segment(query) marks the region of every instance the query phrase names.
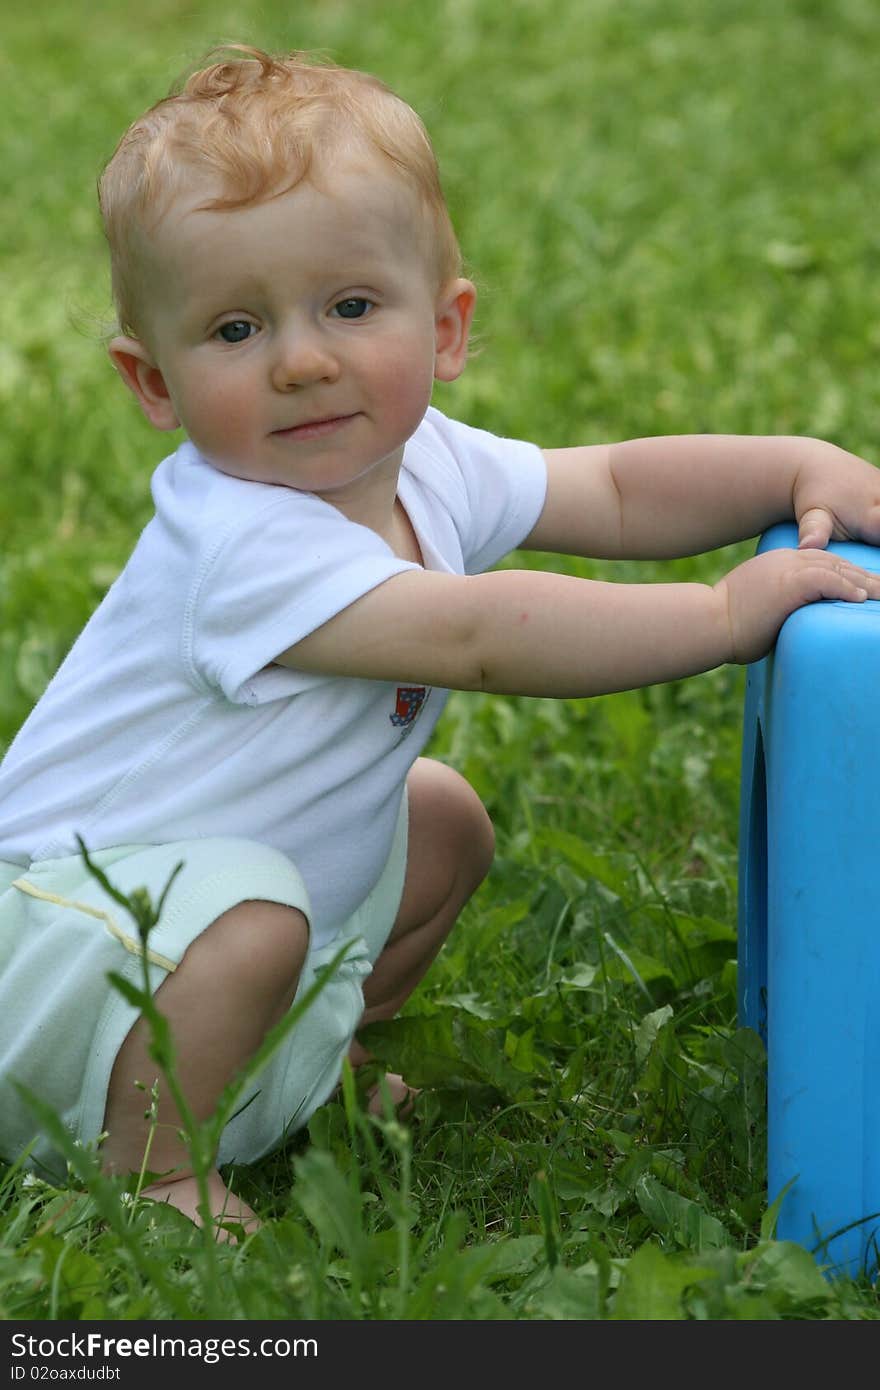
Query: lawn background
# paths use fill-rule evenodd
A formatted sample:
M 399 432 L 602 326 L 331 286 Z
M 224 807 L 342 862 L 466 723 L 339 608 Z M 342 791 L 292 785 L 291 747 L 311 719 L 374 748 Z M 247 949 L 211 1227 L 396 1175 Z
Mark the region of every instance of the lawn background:
M 0 352 L 0 751 L 13 735 L 150 517 L 150 471 L 176 441 L 152 433 L 113 374 L 102 344 L 112 322 L 94 184 L 122 129 L 216 41 L 305 48 L 378 73 L 420 111 L 432 134 L 469 269 L 479 286 L 478 349 L 462 380 L 435 393 L 438 406 L 476 425 L 550 446 L 691 431 L 822 435 L 876 461 L 880 404 L 875 362 L 880 344 L 876 69 L 880 11 L 871 1 L 649 0 L 361 0 L 185 5 L 158 0 L 137 16 L 125 0 L 55 0 L 5 15 L 1 70 L 7 95 L 0 132 L 3 333 Z M 585 703 L 455 695 L 431 751 L 465 772 L 486 802 L 498 829 L 498 864 L 401 1024 L 375 1038 L 390 1063 L 436 1059 L 413 1131 L 366 1125 L 349 1106 L 326 1107 L 305 1142 L 234 1181 L 272 1218 L 254 1243 L 214 1257 L 177 1222 L 134 1206 L 125 1230 L 101 1221 L 94 1191 L 76 1202 L 7 1174 L 0 1307 L 6 1316 L 109 1317 L 877 1317 L 876 1295 L 866 1286 L 817 1283 L 810 1259 L 766 1239 L 760 1046 L 736 1028 L 734 992 L 736 834 L 743 671 L 725 668 L 694 680 Z M 666 565 L 558 561 L 569 573 L 626 579 L 712 579 L 752 549 L 750 544 Z M 344 1231 L 327 1218 L 328 1192 L 352 1205 Z M 158 1290 L 139 1261 L 147 1248 L 167 1271 Z

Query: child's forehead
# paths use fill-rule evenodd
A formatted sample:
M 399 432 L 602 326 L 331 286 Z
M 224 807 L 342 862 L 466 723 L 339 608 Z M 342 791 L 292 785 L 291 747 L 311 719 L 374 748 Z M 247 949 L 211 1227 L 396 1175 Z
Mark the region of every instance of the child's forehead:
M 366 250 L 406 243 L 425 231 L 426 217 L 416 194 L 386 161 L 375 161 L 309 171 L 306 176 L 257 200 L 235 203 L 239 194 L 215 176 L 205 175 L 191 179 L 175 192 L 153 229 L 158 245 L 166 250 L 191 242 L 195 250 L 203 241 L 241 243 L 250 235 L 258 237 L 272 231 L 276 236 L 311 237 L 314 250 L 320 250 L 323 240 L 331 237 L 333 245 Z
M 169 205 L 144 245 L 145 259 L 160 276 L 178 271 L 188 290 L 213 276 L 220 262 L 231 278 L 238 279 L 252 271 L 254 278 L 262 278 L 264 267 L 293 261 L 318 276 L 334 272 L 365 272 L 416 260 L 425 263 L 430 231 L 416 196 L 386 162 L 377 160 L 312 171 L 295 185 L 239 207 L 223 206 L 233 193 L 215 177 L 191 178 Z
M 341 222 L 365 214 L 372 217 L 379 211 L 389 223 L 409 222 L 419 217 L 422 200 L 403 174 L 387 157 L 363 147 L 312 160 L 308 168 L 249 199 L 246 191 L 209 169 L 196 166 L 184 171 L 171 191 L 159 219 L 169 214 L 173 218 L 214 211 L 236 211 L 280 202 L 291 216 Z

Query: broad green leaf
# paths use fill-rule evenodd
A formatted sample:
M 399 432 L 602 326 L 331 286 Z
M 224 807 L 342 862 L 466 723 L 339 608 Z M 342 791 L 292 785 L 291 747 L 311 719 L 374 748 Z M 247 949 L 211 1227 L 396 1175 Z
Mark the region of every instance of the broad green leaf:
M 748 1264 L 749 1280 L 755 1287 L 762 1288 L 776 1301 L 781 1296 L 792 1313 L 800 1305 L 805 1305 L 811 1309 L 828 1302 L 832 1295 L 829 1284 L 821 1272 L 814 1258 L 803 1246 L 791 1241 L 765 1242 L 750 1253 Z
M 430 1017 L 412 1016 L 367 1025 L 359 1034 L 368 1049 L 390 1069 L 405 1075 L 411 1085 L 427 1087 L 479 1084 L 493 1086 L 508 1097 L 526 1099 L 531 1093 L 531 1075 L 536 1065 L 546 1069 L 546 1063 L 536 1058 L 528 1072 L 521 1071 L 505 1057 L 505 1033 L 478 1018 L 449 1009 Z
M 539 1286 L 531 1290 L 521 1311 L 530 1318 L 541 1318 L 549 1320 L 599 1320 L 603 1316 L 600 1273 L 597 1264 L 592 1260 L 576 1271 L 558 1264 Z
M 593 987 L 598 972 L 596 965 L 582 962 L 562 972 L 553 984 L 564 990 L 585 990 Z
M 293 1198 L 328 1247 L 340 1249 L 356 1263 L 361 1263 L 366 1252 L 367 1238 L 363 1223 L 363 1206 L 362 1195 L 339 1171 L 330 1153 L 312 1149 L 295 1160 L 296 1182 L 293 1189 Z
M 516 1236 L 468 1247 L 459 1253 L 464 1267 L 472 1264 L 479 1269 L 479 1278 L 489 1284 L 530 1271 L 544 1251 L 544 1238 L 540 1235 Z
M 670 987 L 675 983 L 671 967 L 639 949 L 628 948 L 624 950 L 606 935 L 606 941 L 612 948 L 613 954 L 606 956 L 603 972 L 607 979 L 628 981 L 634 983 L 640 989 L 647 999 L 651 1000 L 651 995 L 646 985 L 667 982 Z
M 642 1017 L 636 1030 L 635 1041 L 636 1060 L 640 1065 L 644 1063 L 658 1033 L 673 1016 L 673 1008 L 669 1005 L 665 1005 Z
M 682 1320 L 686 1317 L 682 1297 L 687 1288 L 712 1275 L 711 1268 L 684 1263 L 684 1257 L 667 1255 L 651 1242 L 640 1247 L 624 1266 L 618 1290 L 614 1298 L 611 1316 L 616 1320 Z
M 567 861 L 587 880 L 596 880 L 616 896 L 624 897 L 628 889 L 628 875 L 615 867 L 606 857 L 596 854 L 577 835 L 559 828 L 546 828 L 541 833 L 541 843 L 560 851 Z
M 670 1237 L 683 1249 L 699 1251 L 731 1245 L 731 1237 L 720 1221 L 705 1211 L 700 1204 L 665 1186 L 652 1176 L 645 1173 L 636 1183 L 635 1195 L 641 1209 L 659 1234 Z
M 534 1044 L 535 1038 L 535 1031 L 533 1027 L 520 1034 L 508 1030 L 505 1036 L 504 1047 L 505 1056 L 517 1070 L 532 1074 L 539 1068 L 543 1060 L 536 1057 Z

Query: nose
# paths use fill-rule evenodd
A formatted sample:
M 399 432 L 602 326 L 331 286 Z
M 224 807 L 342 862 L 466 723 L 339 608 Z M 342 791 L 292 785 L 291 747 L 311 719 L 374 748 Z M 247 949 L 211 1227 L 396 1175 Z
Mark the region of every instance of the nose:
M 301 386 L 311 385 L 323 381 L 335 381 L 339 375 L 339 364 L 336 356 L 322 339 L 318 328 L 298 326 L 278 338 L 275 345 L 271 370 L 273 386 L 280 391 L 289 391 Z

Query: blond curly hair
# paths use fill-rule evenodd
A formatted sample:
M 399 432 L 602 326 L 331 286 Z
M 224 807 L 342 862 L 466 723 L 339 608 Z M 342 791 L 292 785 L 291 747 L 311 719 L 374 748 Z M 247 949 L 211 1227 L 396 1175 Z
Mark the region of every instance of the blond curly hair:
M 224 192 L 203 206 L 221 211 L 247 206 L 290 190 L 304 178 L 318 176 L 332 182 L 333 159 L 349 150 L 363 146 L 381 155 L 415 193 L 427 227 L 438 287 L 461 273 L 461 255 L 440 182 L 435 153 L 423 123 L 411 107 L 375 76 L 297 51 L 276 57 L 252 47 L 234 44 L 212 52 L 218 59 L 193 73 L 131 125 L 120 140 L 99 181 L 99 205 L 110 250 L 112 290 L 120 331 L 137 336 L 139 287 L 138 262 L 143 236 L 157 225 L 175 197 L 197 173 L 212 176 Z

